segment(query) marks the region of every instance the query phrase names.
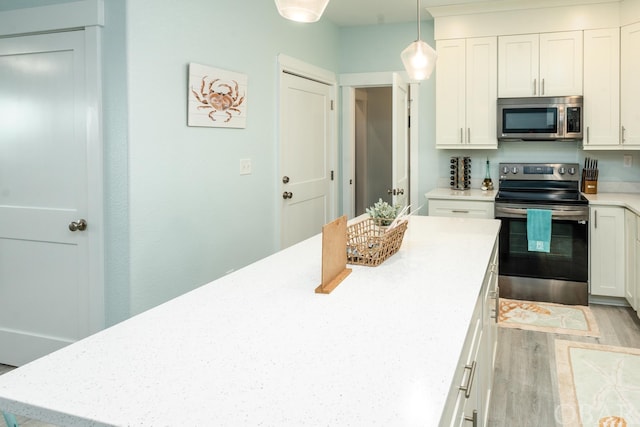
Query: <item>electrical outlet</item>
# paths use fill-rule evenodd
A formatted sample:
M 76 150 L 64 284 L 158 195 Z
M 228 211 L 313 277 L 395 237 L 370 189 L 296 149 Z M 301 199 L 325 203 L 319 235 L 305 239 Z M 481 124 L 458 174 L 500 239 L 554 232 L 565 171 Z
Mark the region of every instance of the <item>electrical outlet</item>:
M 624 167 L 631 167 L 632 165 L 632 155 L 624 155 L 623 159 L 623 163 Z
M 251 159 L 240 159 L 240 175 L 247 175 L 252 173 L 252 168 Z

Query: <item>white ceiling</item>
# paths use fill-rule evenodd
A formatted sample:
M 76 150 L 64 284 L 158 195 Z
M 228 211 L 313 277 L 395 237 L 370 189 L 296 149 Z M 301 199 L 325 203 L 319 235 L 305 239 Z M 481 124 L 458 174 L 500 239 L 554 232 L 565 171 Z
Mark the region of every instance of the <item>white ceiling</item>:
M 324 16 L 339 26 L 349 26 L 383 24 L 388 23 L 415 22 L 417 9 L 417 0 L 330 0 L 325 12 Z M 445 5 L 472 3 L 482 2 L 487 0 L 420 0 L 421 12 L 420 10 L 422 20 L 431 18 L 425 9 L 429 7 Z

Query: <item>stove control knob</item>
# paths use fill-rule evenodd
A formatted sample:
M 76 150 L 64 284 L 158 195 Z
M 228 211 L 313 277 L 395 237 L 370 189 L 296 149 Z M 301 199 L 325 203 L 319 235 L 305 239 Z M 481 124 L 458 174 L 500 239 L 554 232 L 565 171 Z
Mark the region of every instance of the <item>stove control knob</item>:
M 576 173 L 576 169 L 574 167 L 570 167 L 568 171 L 570 175 L 574 175 Z
M 566 169 L 564 167 L 560 167 L 559 170 L 560 175 L 564 175 L 566 173 Z
M 504 166 L 502 169 L 502 173 L 504 174 L 508 174 L 510 170 L 508 166 Z
M 512 167 L 511 171 L 513 174 L 517 174 L 519 170 L 518 167 L 514 167 L 516 166 Z

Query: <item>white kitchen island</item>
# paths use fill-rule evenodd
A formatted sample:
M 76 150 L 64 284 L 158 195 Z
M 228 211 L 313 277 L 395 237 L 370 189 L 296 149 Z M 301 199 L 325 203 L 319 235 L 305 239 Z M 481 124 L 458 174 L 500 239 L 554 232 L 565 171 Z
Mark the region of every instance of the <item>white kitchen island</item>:
M 377 267 L 352 266 L 353 272 L 329 295 L 313 293 L 321 280 L 321 238 L 316 236 L 13 371 L 0 376 L 0 410 L 66 426 L 105 425 L 140 426 L 436 426 L 440 421 L 494 247 L 501 223 L 495 220 L 428 217 L 412 217 L 399 252 Z

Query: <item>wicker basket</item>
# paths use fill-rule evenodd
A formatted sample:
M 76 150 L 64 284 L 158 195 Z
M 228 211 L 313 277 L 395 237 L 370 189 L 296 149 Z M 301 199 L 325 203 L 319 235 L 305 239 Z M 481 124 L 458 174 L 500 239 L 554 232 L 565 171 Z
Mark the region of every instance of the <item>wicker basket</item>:
M 351 225 L 347 229 L 347 263 L 369 266 L 377 266 L 397 252 L 401 245 L 407 226 L 408 221 L 406 219 L 399 222 L 396 226 L 389 230 L 388 227 L 378 225 L 374 219 L 369 218 Z

